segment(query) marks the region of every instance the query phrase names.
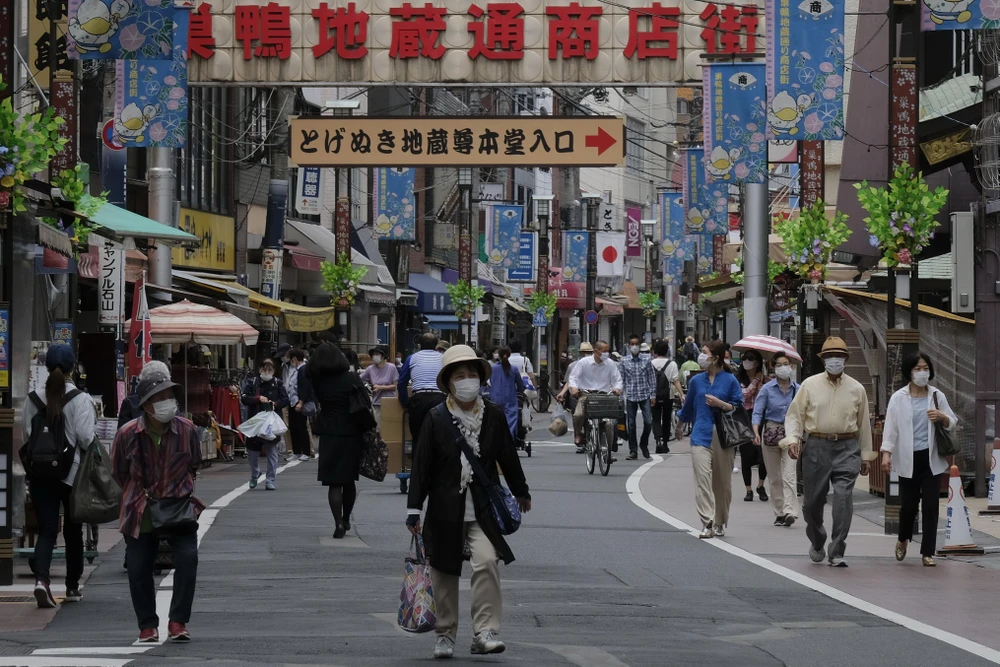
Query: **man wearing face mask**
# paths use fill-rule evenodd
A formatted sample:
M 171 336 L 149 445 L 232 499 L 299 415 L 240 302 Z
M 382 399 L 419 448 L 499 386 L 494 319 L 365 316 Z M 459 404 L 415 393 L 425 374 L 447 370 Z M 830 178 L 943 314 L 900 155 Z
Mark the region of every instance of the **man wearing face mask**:
M 644 459 L 651 459 L 648 446 L 652 422 L 652 405 L 656 399 L 656 376 L 651 361 L 641 355 L 640 335 L 632 334 L 629 339 L 629 355 L 621 362 L 619 367 L 625 389 L 627 426 L 630 452 L 626 460 L 636 460 L 638 456 L 637 450 L 641 449 Z M 641 439 L 637 445 L 636 430 L 636 414 L 641 408 L 643 427 Z
M 360 379 L 371 386 L 374 392 L 372 401 L 374 414 L 376 421 L 380 426 L 380 404 L 383 397 L 396 398 L 396 384 L 398 380 L 398 370 L 394 365 L 387 363 L 388 349 L 381 345 L 368 350 L 373 363 L 362 372 Z
M 138 403 L 143 415 L 118 430 L 112 446 L 112 475 L 123 491 L 118 527 L 126 542 L 130 595 L 140 630 L 139 643 L 158 643 L 159 637 L 153 571 L 161 537 L 169 541 L 174 566 L 173 581 L 168 627 L 169 640 L 180 642 L 191 640 L 185 625 L 189 622 L 194 597 L 198 559 L 197 530 L 166 534 L 154 533 L 152 520 L 147 509 L 147 496 L 161 500 L 189 498 L 197 517 L 206 505 L 193 496 L 195 476 L 201 462 L 200 443 L 196 428 L 192 422 L 177 415 L 178 409 L 175 393 L 182 393 L 180 385 L 172 382 L 168 368 L 163 362 L 151 361 L 142 368 L 137 389 Z
M 779 442 L 779 447 L 788 448 L 792 458 L 803 456 L 804 495 L 802 511 L 810 544 L 809 555 L 813 562 L 820 563 L 826 557 L 830 566 L 847 567 L 843 559 L 853 514 L 853 489 L 859 473 L 867 476 L 870 461 L 876 458 L 873 447 L 867 394 L 862 384 L 844 372 L 849 353 L 845 341 L 832 335 L 824 342 L 820 355 L 824 362 L 825 372 L 806 378 L 787 411 L 785 422 L 786 437 Z M 832 507 L 833 521 L 831 540 L 824 555 L 824 549 L 827 539 L 823 511 L 830 485 L 835 492 Z M 800 445 L 803 433 L 807 434 L 805 443 Z
M 606 392 L 621 395 L 623 387 L 618 365 L 605 358 L 609 348 L 608 342 L 599 340 L 593 346 L 593 355 L 579 360 L 575 365 L 570 375 L 569 381 L 570 393 L 575 397 L 579 397 L 573 417 L 574 425 L 574 435 L 579 453 L 583 452 L 583 440 L 585 432 L 585 405 L 589 392 Z M 614 442 L 614 434 L 613 430 L 607 434 L 609 442 Z
M 265 410 L 279 412 L 289 406 L 288 394 L 280 379 L 275 377 L 275 365 L 271 359 L 265 359 L 261 365 L 258 377 L 250 379 L 244 386 L 241 399 L 242 403 L 248 406 L 247 413 L 248 419 Z M 275 490 L 276 471 L 278 464 L 278 448 L 281 437 L 269 441 L 262 438 L 250 438 L 246 444 L 250 473 L 249 488 L 256 488 L 259 475 L 259 456 L 263 452 L 267 458 L 267 471 L 265 479 L 265 490 Z

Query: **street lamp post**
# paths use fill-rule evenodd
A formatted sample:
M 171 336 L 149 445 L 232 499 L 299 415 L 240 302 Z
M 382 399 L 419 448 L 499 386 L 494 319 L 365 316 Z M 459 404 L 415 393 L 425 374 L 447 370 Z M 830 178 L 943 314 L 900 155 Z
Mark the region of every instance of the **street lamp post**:
M 549 235 L 549 218 L 554 195 L 537 195 L 533 197 L 536 208 L 536 214 L 539 224 L 539 247 L 536 283 L 535 289 L 540 293 L 548 293 L 549 253 L 550 244 Z M 548 358 L 543 366 L 541 353 L 543 328 L 538 328 L 537 333 L 536 361 L 539 374 L 539 387 L 546 387 L 549 379 L 548 368 Z M 545 339 L 549 342 L 548 331 L 548 324 L 545 328 Z
M 581 195 L 587 206 L 587 218 L 588 246 L 586 282 L 586 307 L 588 311 L 596 311 L 597 248 L 596 240 L 598 213 L 603 197 L 602 193 L 587 193 Z M 587 340 L 592 343 L 597 340 L 597 324 L 589 324 L 587 328 Z
M 653 292 L 653 283 L 656 267 L 658 263 L 659 250 L 654 241 L 654 232 L 656 223 L 656 219 L 642 219 L 641 224 L 644 238 L 646 253 L 645 292 Z M 653 317 L 647 317 L 646 328 L 652 339 L 653 329 Z
M 459 278 L 472 284 L 472 248 L 471 225 L 471 204 L 472 168 L 464 167 L 458 169 L 458 180 L 461 202 L 459 264 Z M 464 336 L 466 344 L 471 344 L 471 331 L 474 314 L 469 312 L 466 319 Z

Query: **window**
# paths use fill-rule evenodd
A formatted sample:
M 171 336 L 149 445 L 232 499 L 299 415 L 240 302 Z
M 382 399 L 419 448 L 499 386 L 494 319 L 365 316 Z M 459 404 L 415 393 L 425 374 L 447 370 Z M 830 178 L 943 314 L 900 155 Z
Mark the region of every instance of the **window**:
M 642 170 L 645 158 L 644 154 L 646 127 L 645 123 L 631 117 L 627 117 L 626 122 L 626 168 L 634 170 Z
M 187 142 L 183 148 L 178 149 L 175 169 L 177 194 L 182 206 L 222 215 L 231 215 L 233 207 L 233 178 L 232 125 L 230 118 L 230 94 L 228 89 L 209 87 L 191 87 L 188 92 L 189 100 L 189 120 Z

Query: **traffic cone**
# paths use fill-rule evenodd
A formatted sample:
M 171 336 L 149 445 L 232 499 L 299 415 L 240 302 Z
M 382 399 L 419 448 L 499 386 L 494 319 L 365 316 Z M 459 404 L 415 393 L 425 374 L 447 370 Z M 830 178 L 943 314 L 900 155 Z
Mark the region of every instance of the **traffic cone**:
M 974 543 L 971 531 L 971 523 L 967 506 L 965 500 L 958 467 L 951 465 L 950 472 L 947 514 L 947 522 L 945 534 L 945 545 L 938 551 L 938 555 L 983 555 L 985 550 Z
M 1000 514 L 1000 482 L 997 478 L 997 466 L 1000 447 L 1000 438 L 995 438 L 993 442 L 992 460 L 989 481 L 988 506 L 986 510 L 980 510 L 979 515 L 993 515 Z

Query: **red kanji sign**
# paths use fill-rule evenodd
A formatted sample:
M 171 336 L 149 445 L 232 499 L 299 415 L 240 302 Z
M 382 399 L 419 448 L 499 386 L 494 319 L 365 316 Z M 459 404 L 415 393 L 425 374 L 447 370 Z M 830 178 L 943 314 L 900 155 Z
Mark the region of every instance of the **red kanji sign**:
M 700 18 L 706 22 L 706 27 L 701 33 L 701 37 L 706 43 L 706 52 L 710 54 L 728 54 L 755 53 L 755 40 L 758 23 L 757 8 L 752 6 L 743 6 L 725 5 L 720 11 L 716 5 L 709 3 L 701 13 Z
M 546 14 L 551 17 L 549 25 L 548 56 L 549 60 L 566 59 L 583 56 L 588 60 L 596 59 L 599 52 L 599 35 L 600 23 L 599 18 L 602 14 L 602 6 L 582 6 L 577 2 L 572 2 L 567 6 L 546 6 Z
M 214 55 L 216 43 L 212 30 L 212 20 L 211 5 L 202 2 L 190 15 L 189 30 L 189 37 L 188 58 L 195 54 L 206 60 Z
M 518 60 L 523 58 L 524 38 L 523 7 L 517 3 L 488 3 L 485 11 L 476 5 L 470 5 L 469 14 L 480 19 L 484 14 L 488 14 L 488 21 L 469 21 L 467 30 L 473 35 L 474 43 L 469 53 L 469 58 L 476 58 L 481 55 L 490 60 Z
M 422 8 L 414 7 L 408 2 L 404 2 L 400 8 L 390 8 L 390 16 L 400 17 L 403 21 L 393 21 L 389 57 L 405 59 L 422 56 L 435 60 L 440 59 L 448 49 L 438 43 L 441 35 L 447 28 L 445 18 L 447 7 L 436 8 L 430 3 L 426 3 Z
M 369 16 L 365 11 L 357 11 L 355 2 L 348 3 L 347 9 L 343 8 L 332 9 L 326 2 L 322 2 L 318 8 L 312 10 L 312 16 L 318 20 L 318 43 L 312 47 L 314 57 L 318 58 L 327 53 L 336 46 L 337 56 L 347 59 L 360 59 L 367 55 L 368 51 L 366 45 Z
M 250 60 L 252 55 L 267 58 L 276 57 L 283 60 L 291 56 L 291 40 L 290 7 L 282 7 L 273 1 L 263 6 L 237 6 L 235 17 L 235 40 L 243 42 L 244 60 Z M 252 48 L 254 42 L 258 42 L 256 49 Z
M 663 57 L 676 60 L 678 53 L 678 32 L 680 12 L 680 7 L 662 7 L 659 2 L 654 2 L 651 8 L 634 8 L 629 10 L 629 40 L 622 55 L 630 59 L 637 54 L 639 59 L 650 57 Z M 640 17 L 649 17 L 650 29 L 645 31 L 639 29 Z M 662 43 L 662 46 L 650 46 L 651 43 Z

